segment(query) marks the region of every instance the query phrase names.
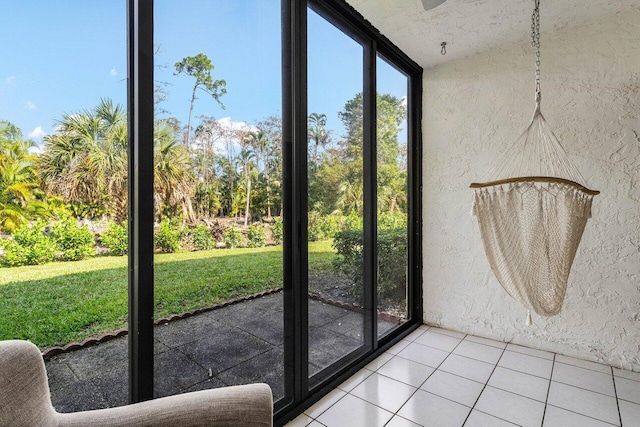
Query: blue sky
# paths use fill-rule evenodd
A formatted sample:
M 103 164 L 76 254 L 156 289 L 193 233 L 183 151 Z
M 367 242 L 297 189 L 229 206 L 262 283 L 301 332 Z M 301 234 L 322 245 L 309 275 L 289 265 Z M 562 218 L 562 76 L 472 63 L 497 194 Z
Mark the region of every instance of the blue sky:
M 126 105 L 126 2 L 122 0 L 31 0 L 4 4 L 0 18 L 0 120 L 8 120 L 20 127 L 24 134 L 39 142 L 42 134 L 53 132 L 56 120 L 63 114 L 93 108 L 104 96 Z M 228 93 L 221 98 L 226 110 L 201 91 L 195 105 L 194 118 L 204 115 L 252 124 L 270 115 L 281 113 L 281 86 L 280 3 L 276 0 L 155 0 L 155 43 L 160 47 L 156 59 L 156 80 L 167 81 L 168 98 L 162 107 L 186 124 L 193 78 L 173 75 L 175 61 L 202 52 L 209 56 L 215 66 L 212 77 L 226 80 Z M 316 15 L 309 12 L 309 112 L 327 113 L 329 127 L 337 137 L 343 132 L 337 114 L 348 100 L 362 90 L 362 47 Z M 391 67 L 379 63 L 378 90 L 401 97 L 406 94 L 406 78 Z

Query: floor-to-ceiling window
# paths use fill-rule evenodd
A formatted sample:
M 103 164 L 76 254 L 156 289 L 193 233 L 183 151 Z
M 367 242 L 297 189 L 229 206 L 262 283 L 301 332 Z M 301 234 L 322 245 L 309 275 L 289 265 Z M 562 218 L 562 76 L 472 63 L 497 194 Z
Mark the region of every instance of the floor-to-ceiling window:
M 376 61 L 377 76 L 376 81 L 376 122 L 377 156 L 376 160 L 377 178 L 377 195 L 376 200 L 377 224 L 377 313 L 378 337 L 382 337 L 406 322 L 409 316 L 408 297 L 410 290 L 408 279 L 409 260 L 408 241 L 409 188 L 408 183 L 408 150 L 411 145 L 408 138 L 407 119 L 408 95 L 410 81 L 406 74 L 378 54 Z
M 420 201 L 418 187 L 420 172 L 419 120 L 420 114 L 421 70 L 342 1 L 291 1 L 284 7 L 283 54 L 285 91 L 283 114 L 285 175 L 285 227 L 290 233 L 285 249 L 285 301 L 293 306 L 289 317 L 285 316 L 286 348 L 291 349 L 291 411 L 276 414 L 277 421 L 282 421 L 316 400 L 414 326 L 421 320 L 420 265 Z M 287 319 L 293 320 L 293 326 L 287 327 Z M 331 263 L 322 263 L 325 256 Z
M 120 2 L 16 2 L 0 19 L 0 179 L 0 298 L 0 339 L 29 338 L 44 351 L 56 346 L 65 352 L 47 358 L 54 404 L 61 411 L 110 407 L 189 391 L 266 381 L 274 393 L 278 422 L 299 411 L 416 325 L 420 318 L 419 98 L 421 70 L 342 1 L 264 0 L 131 0 Z M 27 25 L 37 29 L 15 38 Z
M 310 9 L 308 13 L 307 26 L 308 39 L 307 48 L 308 72 L 307 88 L 308 110 L 307 151 L 308 204 L 307 233 L 309 257 L 308 288 L 308 308 L 309 376 L 311 377 L 365 345 L 364 291 L 364 276 L 362 252 L 364 203 L 363 152 L 363 61 L 364 49 L 360 42 L 352 38 Z M 316 255 L 322 254 L 321 262 Z
M 155 357 L 154 396 L 256 382 L 268 382 L 277 401 L 284 396 L 282 225 L 281 46 L 280 0 L 191 0 L 187 1 L 155 0 L 154 5 L 154 147 L 157 166 L 154 172 L 155 207 L 154 320 L 162 324 L 155 327 Z M 168 321 L 170 316 L 194 311 L 204 310 L 195 316 Z M 222 302 L 246 298 L 226 307 L 219 307 Z
M 50 380 L 52 403 L 61 412 L 96 408 L 127 403 L 127 339 L 109 340 L 127 325 L 127 186 L 127 34 L 126 1 L 92 1 L 61 1 L 3 2 L 0 25 L 0 339 L 28 339 L 43 351 Z M 101 341 L 100 345 L 88 346 L 81 358 L 59 353 L 84 342 L 87 346 Z M 78 393 L 88 397 L 81 402 L 76 401 Z

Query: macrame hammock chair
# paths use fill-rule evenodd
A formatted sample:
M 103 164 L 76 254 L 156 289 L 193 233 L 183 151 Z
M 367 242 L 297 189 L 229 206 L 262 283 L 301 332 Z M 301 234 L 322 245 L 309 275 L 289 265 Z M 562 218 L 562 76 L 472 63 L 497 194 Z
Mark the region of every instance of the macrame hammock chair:
M 506 292 L 528 309 L 526 325 L 531 325 L 531 310 L 542 316 L 552 316 L 559 312 L 564 301 L 569 273 L 587 221 L 591 214 L 592 198 L 600 192 L 587 188 L 583 177 L 569 158 L 545 120 L 540 109 L 541 94 L 540 85 L 539 0 L 534 0 L 535 4 L 532 19 L 532 45 L 536 50 L 536 71 L 535 110 L 530 124 L 512 146 L 503 153 L 483 183 L 473 183 L 469 186 L 474 189 L 473 214 L 477 217 L 484 248 L 492 271 Z

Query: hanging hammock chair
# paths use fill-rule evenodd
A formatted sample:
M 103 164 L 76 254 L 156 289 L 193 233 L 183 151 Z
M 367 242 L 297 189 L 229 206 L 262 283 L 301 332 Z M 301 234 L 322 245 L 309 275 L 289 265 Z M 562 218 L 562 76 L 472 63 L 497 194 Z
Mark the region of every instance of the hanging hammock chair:
M 539 64 L 539 0 L 534 0 L 535 4 L 532 20 L 532 44 L 536 49 L 536 73 L 535 110 L 529 126 L 508 150 L 500 157 L 484 182 L 469 185 L 474 189 L 473 213 L 478 219 L 483 244 L 491 269 L 506 292 L 528 309 L 527 324 L 531 323 L 530 310 L 542 316 L 556 315 L 560 310 L 565 296 L 569 273 L 587 221 L 590 217 L 592 200 L 599 192 L 587 188 L 583 177 L 571 161 L 544 119 L 540 109 L 541 98 Z

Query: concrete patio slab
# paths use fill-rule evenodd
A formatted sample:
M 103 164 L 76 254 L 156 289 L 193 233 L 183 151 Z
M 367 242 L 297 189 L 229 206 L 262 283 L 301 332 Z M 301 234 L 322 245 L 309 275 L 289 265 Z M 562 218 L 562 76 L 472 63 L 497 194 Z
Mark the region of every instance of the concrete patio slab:
M 275 401 L 284 396 L 283 305 L 283 293 L 277 292 L 272 294 L 237 303 L 164 324 L 155 327 L 154 396 L 159 397 L 192 391 L 264 381 L 271 386 Z M 53 405 L 61 413 L 120 406 L 128 403 L 128 340 L 125 336 L 90 347 L 55 356 L 46 361 Z M 309 299 L 310 336 L 309 371 L 312 375 L 362 345 L 362 314 L 316 300 Z

